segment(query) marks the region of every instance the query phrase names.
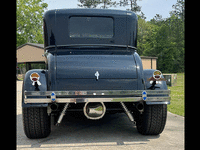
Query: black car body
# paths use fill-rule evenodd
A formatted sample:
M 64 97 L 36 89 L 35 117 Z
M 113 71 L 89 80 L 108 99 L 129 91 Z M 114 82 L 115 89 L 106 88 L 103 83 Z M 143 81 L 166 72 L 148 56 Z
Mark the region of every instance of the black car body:
M 159 129 L 146 131 L 149 126 L 144 117 L 150 115 L 148 109 L 155 109 L 154 113 L 161 113 L 161 118 L 166 118 L 166 105 L 170 103 L 169 91 L 161 73 L 161 71 L 158 78 L 152 77 L 155 73 L 160 72 L 153 69 L 143 70 L 142 63 L 140 57 L 136 52 L 137 42 L 137 17 L 133 12 L 116 10 L 92 9 L 58 9 L 45 12 L 43 19 L 44 21 L 44 37 L 45 41 L 44 46 L 46 61 L 46 70 L 39 69 L 31 70 L 26 73 L 23 85 L 23 96 L 22 105 L 24 113 L 24 117 L 28 117 L 29 111 L 46 111 L 47 121 L 50 114 L 58 115 L 57 122 L 59 125 L 66 111 L 82 111 L 88 119 L 96 120 L 101 118 L 108 112 L 125 112 L 131 121 L 135 120 L 139 132 L 143 134 L 160 134 L 164 128 L 165 120 L 161 121 Z M 25 129 L 25 134 L 30 138 L 39 138 L 48 136 L 51 133 L 49 127 L 47 127 L 49 132 L 37 135 Z M 28 128 L 28 122 L 23 125 Z M 157 123 L 150 126 L 157 126 Z M 42 116 L 39 120 L 46 117 Z

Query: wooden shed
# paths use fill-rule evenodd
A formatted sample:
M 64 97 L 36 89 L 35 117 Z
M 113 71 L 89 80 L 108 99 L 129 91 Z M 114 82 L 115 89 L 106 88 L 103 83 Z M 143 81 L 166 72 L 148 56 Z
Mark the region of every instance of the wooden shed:
M 157 61 L 158 57 L 154 57 L 144 56 L 140 56 L 142 61 L 143 67 L 143 69 L 157 69 Z

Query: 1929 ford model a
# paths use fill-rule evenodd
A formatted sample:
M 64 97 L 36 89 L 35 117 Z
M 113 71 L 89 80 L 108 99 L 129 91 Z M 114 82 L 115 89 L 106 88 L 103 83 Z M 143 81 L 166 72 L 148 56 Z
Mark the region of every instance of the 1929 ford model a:
M 59 125 L 65 113 L 69 111 L 82 111 L 87 118 L 95 120 L 100 119 L 107 113 L 125 112 L 131 121 L 136 122 L 136 126 L 139 133 L 146 135 L 155 135 L 160 134 L 163 130 L 165 125 L 167 114 L 167 106 L 170 102 L 169 91 L 160 71 L 151 69 L 143 70 L 142 63 L 140 58 L 136 51 L 137 41 L 137 17 L 133 12 L 117 10 L 89 9 L 60 9 L 47 11 L 44 15 L 44 32 L 45 44 L 46 70 L 42 69 L 36 69 L 30 70 L 26 73 L 23 84 L 22 101 L 23 121 L 25 134 L 29 138 L 40 138 L 47 137 L 51 131 L 50 121 L 51 115 L 55 116 L 55 123 Z

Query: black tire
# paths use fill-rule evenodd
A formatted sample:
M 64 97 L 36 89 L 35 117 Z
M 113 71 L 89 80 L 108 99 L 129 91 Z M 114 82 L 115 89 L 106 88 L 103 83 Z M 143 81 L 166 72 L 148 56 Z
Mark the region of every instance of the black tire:
M 144 135 L 156 135 L 161 134 L 165 126 L 167 117 L 167 105 L 165 104 L 161 105 L 147 105 L 145 104 L 143 115 L 139 114 L 138 122 L 137 120 L 136 124 L 138 132 Z
M 23 123 L 24 131 L 26 136 L 31 139 L 43 138 L 48 137 L 51 131 L 50 116 L 48 116 L 47 112 L 47 108 L 45 107 L 34 107 L 30 108 L 24 108 L 22 109 L 23 119 Z

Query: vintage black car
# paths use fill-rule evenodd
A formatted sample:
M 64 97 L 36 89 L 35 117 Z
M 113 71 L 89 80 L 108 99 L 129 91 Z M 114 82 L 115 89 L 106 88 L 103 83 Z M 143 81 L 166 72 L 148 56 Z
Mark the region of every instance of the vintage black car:
M 161 133 L 165 126 L 167 114 L 167 104 L 170 104 L 170 92 L 167 88 L 166 81 L 164 81 L 162 73 L 158 70 L 149 69 L 143 70 L 141 59 L 137 52 L 137 18 L 136 14 L 130 11 L 97 9 L 58 9 L 46 11 L 43 17 L 44 25 L 44 56 L 46 59 L 46 69 L 37 69 L 29 70 L 25 75 L 23 83 L 22 101 L 23 121 L 24 129 L 25 133 L 28 138 L 43 138 L 48 136 L 51 131 L 51 118 L 54 117 L 56 126 L 60 124 L 65 113 L 79 111 L 83 113 L 86 118 L 94 120 L 101 119 L 107 113 L 126 113 L 128 117 L 136 126 L 139 133 L 146 135 L 157 135 Z

